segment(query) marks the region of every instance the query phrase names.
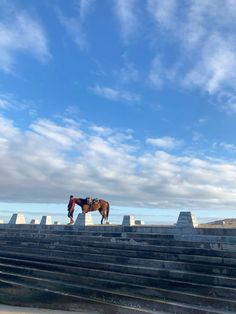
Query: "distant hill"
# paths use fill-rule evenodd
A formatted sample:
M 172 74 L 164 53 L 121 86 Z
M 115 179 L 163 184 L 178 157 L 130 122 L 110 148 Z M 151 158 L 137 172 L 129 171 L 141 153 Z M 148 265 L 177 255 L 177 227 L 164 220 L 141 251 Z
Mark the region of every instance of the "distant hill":
M 231 218 L 227 219 L 224 219 L 211 222 L 210 222 L 206 224 L 217 225 L 236 225 L 236 218 Z

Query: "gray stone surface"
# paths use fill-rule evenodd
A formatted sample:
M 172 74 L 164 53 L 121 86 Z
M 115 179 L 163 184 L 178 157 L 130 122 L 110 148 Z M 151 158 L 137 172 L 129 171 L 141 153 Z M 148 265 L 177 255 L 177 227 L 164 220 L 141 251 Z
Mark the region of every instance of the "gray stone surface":
M 39 219 L 32 219 L 30 223 L 31 224 L 35 225 L 33 224 L 39 224 L 40 223 Z
M 107 311 L 98 311 L 103 314 L 117 313 L 121 314 L 142 313 L 143 308 L 145 313 L 158 313 L 162 310 L 169 313 L 184 314 L 201 314 L 236 313 L 236 230 L 223 229 L 193 228 L 197 233 L 190 234 L 183 228 L 152 226 L 85 226 L 79 229 L 75 226 L 58 225 L 46 225 L 42 227 L 35 225 L 7 225 L 0 226 L 0 257 L 1 261 L 0 284 L 0 303 L 6 302 L 24 305 L 43 306 L 47 305 L 58 310 L 62 307 L 72 311 L 81 307 L 81 300 L 88 302 L 85 307 L 94 300 L 108 306 Z M 95 304 L 94 308 L 99 309 L 99 304 Z
M 17 214 L 13 214 L 9 222 L 9 224 L 26 224 L 26 221 L 24 215 L 19 213 L 15 213 Z
M 80 212 L 76 220 L 75 225 L 78 226 L 89 226 L 93 225 L 93 221 L 91 213 L 85 213 L 87 214 L 81 213 Z
M 40 225 L 51 225 L 52 223 L 52 221 L 51 216 L 42 216 L 40 223 Z
M 193 214 L 189 211 L 181 211 L 179 215 L 176 227 L 179 228 L 194 228 L 198 226 L 197 220 L 195 215 Z
M 133 215 L 125 215 L 123 218 L 122 225 L 125 226 L 134 226 L 135 224 L 135 219 Z

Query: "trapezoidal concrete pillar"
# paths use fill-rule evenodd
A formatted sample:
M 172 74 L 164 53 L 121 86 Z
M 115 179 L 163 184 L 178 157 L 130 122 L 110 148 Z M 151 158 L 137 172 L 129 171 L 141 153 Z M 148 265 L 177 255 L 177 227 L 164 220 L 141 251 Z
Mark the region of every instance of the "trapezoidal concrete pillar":
M 15 213 L 17 214 L 13 214 L 9 222 L 9 224 L 26 224 L 26 222 L 25 218 L 23 214 Z

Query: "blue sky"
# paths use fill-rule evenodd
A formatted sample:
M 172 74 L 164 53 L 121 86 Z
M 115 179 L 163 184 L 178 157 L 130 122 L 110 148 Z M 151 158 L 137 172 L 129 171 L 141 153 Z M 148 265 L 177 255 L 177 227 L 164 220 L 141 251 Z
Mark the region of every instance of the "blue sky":
M 220 216 L 226 209 L 232 211 L 232 216 L 236 215 L 236 168 L 235 155 L 236 151 L 235 124 L 236 108 L 236 1 L 232 0 L 164 0 L 114 0 L 42 1 L 30 0 L 0 1 L 0 202 L 5 203 L 65 204 L 70 194 L 83 197 L 90 195 L 109 200 L 113 206 L 140 208 L 185 209 L 217 210 Z

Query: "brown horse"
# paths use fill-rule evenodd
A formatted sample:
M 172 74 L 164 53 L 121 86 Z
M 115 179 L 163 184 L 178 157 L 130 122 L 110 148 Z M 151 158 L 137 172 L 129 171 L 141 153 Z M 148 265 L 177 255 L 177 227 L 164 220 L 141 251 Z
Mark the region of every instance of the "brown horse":
M 73 216 L 75 208 L 75 205 L 79 205 L 81 208 L 83 213 L 87 213 L 89 212 L 98 210 L 102 216 L 101 223 L 102 225 L 103 223 L 103 221 L 107 221 L 109 214 L 109 209 L 110 207 L 108 202 L 104 200 L 100 199 L 96 201 L 90 201 L 88 204 L 88 200 L 86 197 L 85 199 L 79 198 L 74 198 L 73 194 L 72 196 L 71 194 L 70 199 L 68 205 L 68 218 L 70 218 L 70 223 L 68 224 L 72 224 L 74 223 Z

